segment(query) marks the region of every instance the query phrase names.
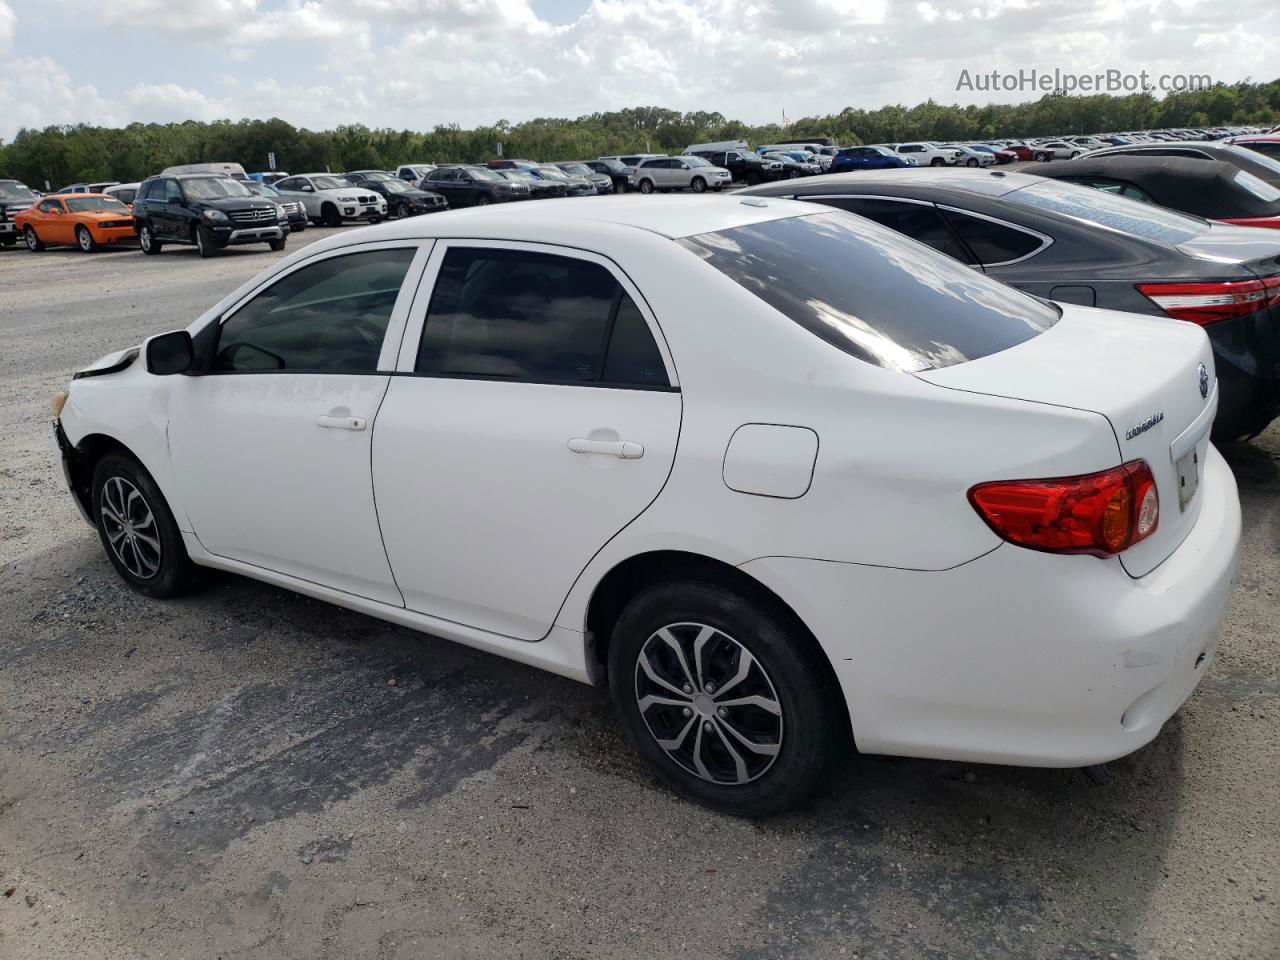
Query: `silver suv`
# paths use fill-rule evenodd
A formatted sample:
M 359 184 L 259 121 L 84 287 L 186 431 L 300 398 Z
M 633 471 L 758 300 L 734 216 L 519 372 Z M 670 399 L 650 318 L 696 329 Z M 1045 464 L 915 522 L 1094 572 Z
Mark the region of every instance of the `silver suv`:
M 629 177 L 629 185 L 643 193 L 650 194 L 657 190 L 691 189 L 698 194 L 708 189 L 719 191 L 732 183 L 731 173 L 726 169 L 713 165 L 701 157 L 687 155 L 676 157 L 657 157 L 641 160 Z

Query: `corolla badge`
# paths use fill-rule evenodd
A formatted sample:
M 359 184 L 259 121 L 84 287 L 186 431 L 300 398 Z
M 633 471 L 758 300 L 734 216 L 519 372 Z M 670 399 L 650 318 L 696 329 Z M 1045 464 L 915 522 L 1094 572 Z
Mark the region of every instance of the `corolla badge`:
M 1201 363 L 1198 368 L 1199 388 L 1202 398 L 1206 399 L 1209 391 L 1209 376 L 1205 365 Z
M 1160 411 L 1130 428 L 1126 433 L 1126 439 L 1130 440 L 1148 431 L 1161 422 L 1164 418 L 1164 412 Z

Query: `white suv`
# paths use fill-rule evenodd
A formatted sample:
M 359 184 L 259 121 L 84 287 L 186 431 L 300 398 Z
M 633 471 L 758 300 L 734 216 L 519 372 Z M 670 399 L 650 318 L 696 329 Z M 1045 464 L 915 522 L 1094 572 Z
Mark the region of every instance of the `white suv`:
M 954 165 L 959 164 L 963 156 L 961 151 L 955 148 L 942 148 L 932 143 L 922 142 L 898 144 L 895 151 L 906 158 L 914 159 L 917 166 L 935 166 Z
M 325 173 L 294 175 L 278 182 L 273 187 L 283 196 L 302 203 L 310 220 L 331 227 L 341 226 L 345 222 L 353 220 L 366 220 L 375 224 L 387 216 L 387 200 L 379 194 L 360 186 L 353 185 L 343 177 Z
M 721 167 L 714 166 L 704 159 L 696 156 L 654 157 L 640 160 L 628 178 L 628 186 L 646 194 L 658 191 L 690 189 L 697 194 L 708 190 L 719 191 L 732 183 L 730 171 Z
M 861 752 L 1067 768 L 1108 761 L 1148 744 L 1210 669 L 1238 558 L 1241 516 L 1232 471 L 1208 439 L 1217 401 L 1211 346 L 1202 327 L 1036 299 L 869 220 L 810 204 L 755 196 L 541 201 L 401 220 L 320 240 L 275 263 L 190 324 L 92 363 L 54 400 L 55 432 L 70 490 L 120 577 L 137 592 L 163 599 L 188 589 L 198 566 L 226 570 L 588 683 L 605 684 L 632 744 L 673 790 L 723 811 L 758 816 L 792 807 L 818 788 L 852 736 Z M 204 604 L 224 607 L 235 594 L 220 591 Z

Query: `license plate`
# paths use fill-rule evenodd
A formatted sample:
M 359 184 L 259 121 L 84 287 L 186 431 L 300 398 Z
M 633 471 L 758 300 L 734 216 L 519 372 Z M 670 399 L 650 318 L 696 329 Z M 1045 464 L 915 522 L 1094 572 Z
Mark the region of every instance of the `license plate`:
M 1199 464 L 1198 451 L 1194 448 L 1176 462 L 1180 510 L 1185 511 L 1188 505 L 1193 499 L 1198 488 L 1199 478 Z

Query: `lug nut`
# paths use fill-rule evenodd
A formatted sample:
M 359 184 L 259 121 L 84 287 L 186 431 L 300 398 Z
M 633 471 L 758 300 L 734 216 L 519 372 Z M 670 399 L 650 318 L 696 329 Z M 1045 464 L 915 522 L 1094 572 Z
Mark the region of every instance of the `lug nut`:
M 688 694 L 692 694 L 693 690 L 691 685 L 685 684 L 682 689 L 684 693 Z
M 692 709 L 688 707 L 684 707 L 682 711 L 684 717 L 688 717 L 692 715 Z
M 704 721 L 704 732 L 710 733 L 712 730 L 712 725 L 710 721 Z
M 726 718 L 728 714 L 728 709 L 721 707 L 723 708 L 719 708 L 717 712 L 719 717 Z
M 715 691 L 716 687 L 713 682 L 710 682 L 705 685 L 705 692 L 712 695 Z

